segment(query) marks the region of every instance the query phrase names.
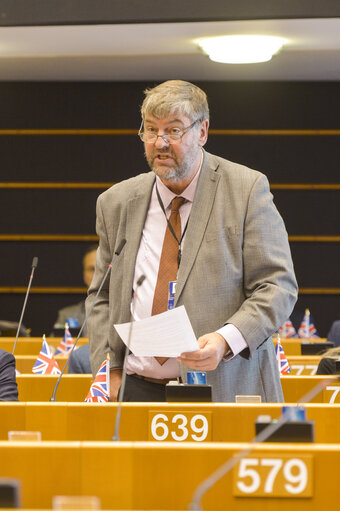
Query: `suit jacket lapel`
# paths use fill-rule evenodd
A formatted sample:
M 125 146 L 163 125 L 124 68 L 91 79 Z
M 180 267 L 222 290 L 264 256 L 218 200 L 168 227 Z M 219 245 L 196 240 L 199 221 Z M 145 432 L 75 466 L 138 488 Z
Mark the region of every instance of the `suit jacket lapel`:
M 177 280 L 175 305 L 181 294 L 191 270 L 203 238 L 213 205 L 218 183 L 220 176 L 215 172 L 219 164 L 213 157 L 204 151 L 204 159 L 195 194 L 186 235 L 184 248 Z
M 124 271 L 122 295 L 122 310 L 130 310 L 132 292 L 136 258 L 147 213 L 155 177 L 154 172 L 148 173 L 143 181 L 138 182 L 135 190 L 131 198 L 127 202 L 126 240 L 127 239 L 126 249 L 127 253 L 124 258 Z

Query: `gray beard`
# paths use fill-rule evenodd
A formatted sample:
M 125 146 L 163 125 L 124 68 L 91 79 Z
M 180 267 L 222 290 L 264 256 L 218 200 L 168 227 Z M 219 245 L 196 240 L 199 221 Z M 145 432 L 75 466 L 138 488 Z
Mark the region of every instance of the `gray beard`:
M 173 167 L 169 168 L 167 173 L 162 172 L 162 173 L 159 172 L 156 166 L 151 164 L 145 154 L 145 156 L 150 168 L 158 177 L 167 181 L 175 183 L 181 181 L 189 175 L 193 168 L 194 163 L 195 159 L 193 157 L 188 161 L 184 161 L 180 166 L 176 165 Z
M 167 181 L 174 182 L 178 182 L 182 180 L 189 174 L 190 170 L 190 168 L 176 167 L 169 168 L 167 173 L 162 172 L 159 172 L 156 166 L 154 166 L 150 168 L 156 175 L 162 179 L 164 179 Z

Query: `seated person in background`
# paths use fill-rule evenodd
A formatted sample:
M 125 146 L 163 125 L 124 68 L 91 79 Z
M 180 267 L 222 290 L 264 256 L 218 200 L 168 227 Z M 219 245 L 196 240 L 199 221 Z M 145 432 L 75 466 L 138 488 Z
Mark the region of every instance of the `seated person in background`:
M 76 304 L 68 306 L 58 311 L 58 316 L 53 328 L 54 329 L 64 328 L 65 322 L 68 322 L 70 328 L 80 328 L 84 322 L 85 316 L 85 300 L 83 300 Z M 88 288 L 90 284 L 94 273 L 97 245 L 89 246 L 84 255 L 82 263 L 83 265 L 83 280 Z M 82 334 L 85 338 L 87 335 L 87 330 L 85 326 Z
M 90 347 L 88 343 L 73 351 L 69 358 L 68 373 L 92 373 L 90 362 Z
M 0 336 L 3 337 L 15 337 L 17 332 L 18 326 L 19 325 L 17 322 L 13 322 L 4 320 L 0 320 Z M 28 337 L 30 334 L 30 330 L 27 330 L 25 326 L 21 324 L 19 335 L 21 337 Z
M 323 355 L 319 363 L 316 374 L 321 375 L 336 374 L 336 366 L 335 362 L 340 359 L 340 347 L 336 347 L 338 348 L 332 348 L 326 351 Z
M 18 401 L 18 393 L 16 380 L 15 367 L 15 359 L 13 355 L 4 350 L 0 349 L 0 401 Z
M 332 323 L 331 328 L 328 334 L 327 339 L 328 341 L 333 342 L 335 347 L 340 347 L 340 320 L 337 320 Z

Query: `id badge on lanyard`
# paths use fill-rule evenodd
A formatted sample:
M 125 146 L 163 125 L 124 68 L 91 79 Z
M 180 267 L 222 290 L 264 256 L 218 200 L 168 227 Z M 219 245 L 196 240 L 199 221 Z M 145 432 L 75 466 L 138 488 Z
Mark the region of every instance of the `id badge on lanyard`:
M 168 297 L 168 310 L 170 310 L 174 308 L 175 296 L 176 290 L 176 286 L 177 282 L 175 281 L 171 281 L 169 282 Z

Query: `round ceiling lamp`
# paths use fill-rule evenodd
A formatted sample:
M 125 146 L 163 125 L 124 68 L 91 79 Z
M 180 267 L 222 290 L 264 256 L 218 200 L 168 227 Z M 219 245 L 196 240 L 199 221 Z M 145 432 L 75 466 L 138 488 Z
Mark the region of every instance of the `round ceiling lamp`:
M 211 37 L 197 40 L 198 44 L 201 48 L 209 57 L 212 61 L 231 64 L 240 64 L 264 62 L 269 61 L 275 54 L 279 52 L 287 40 L 281 37 L 261 35 L 232 35 L 228 36 Z

